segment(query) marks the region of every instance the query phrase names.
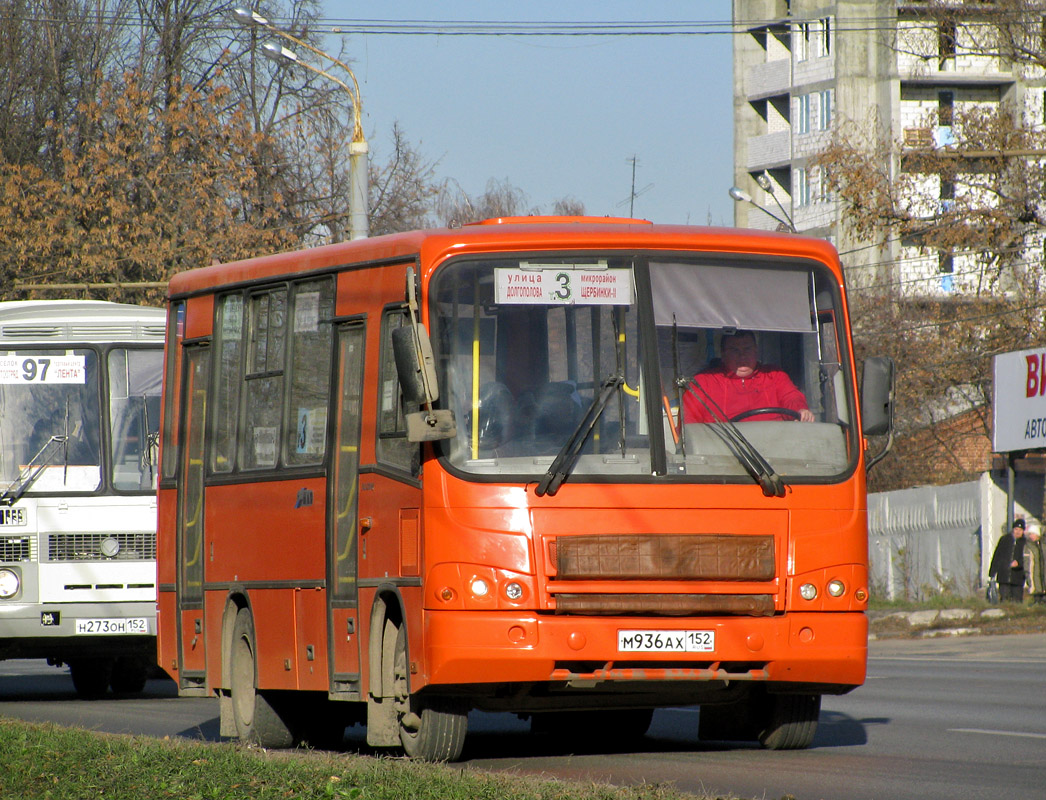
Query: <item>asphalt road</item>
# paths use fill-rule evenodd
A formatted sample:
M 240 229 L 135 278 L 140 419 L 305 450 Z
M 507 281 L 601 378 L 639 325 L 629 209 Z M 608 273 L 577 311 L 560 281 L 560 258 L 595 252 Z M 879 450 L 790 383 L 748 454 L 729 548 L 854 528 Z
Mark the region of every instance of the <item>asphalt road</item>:
M 856 800 L 890 798 L 959 800 L 992 797 L 1042 799 L 1046 794 L 1046 634 L 909 641 L 893 640 L 871 642 L 868 683 L 848 696 L 824 698 L 817 737 L 809 751 L 770 752 L 747 746 L 704 743 L 696 741 L 697 710 L 681 708 L 658 711 L 647 737 L 637 746 L 621 752 L 586 752 L 579 746 L 570 750 L 529 734 L 528 725 L 509 715 L 473 713 L 464 758 L 474 768 L 623 784 L 668 782 L 687 792 L 733 793 L 741 797 Z M 77 699 L 67 673 L 35 661 L 0 662 L 0 715 L 120 733 L 218 740 L 217 701 L 208 699 L 177 698 L 171 681 L 150 681 L 144 696 L 88 702 Z M 345 750 L 367 753 L 361 728 L 348 729 Z

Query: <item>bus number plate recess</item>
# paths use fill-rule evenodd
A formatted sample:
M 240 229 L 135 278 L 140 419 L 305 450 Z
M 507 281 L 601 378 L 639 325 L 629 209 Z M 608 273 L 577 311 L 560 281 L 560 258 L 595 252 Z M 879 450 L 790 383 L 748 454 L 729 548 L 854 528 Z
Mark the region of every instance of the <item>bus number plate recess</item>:
M 80 619 L 76 620 L 75 634 L 80 635 L 144 634 L 148 634 L 148 624 L 146 618 L 115 618 L 113 619 Z
M 618 630 L 618 652 L 697 652 L 708 653 L 715 651 L 715 630 Z

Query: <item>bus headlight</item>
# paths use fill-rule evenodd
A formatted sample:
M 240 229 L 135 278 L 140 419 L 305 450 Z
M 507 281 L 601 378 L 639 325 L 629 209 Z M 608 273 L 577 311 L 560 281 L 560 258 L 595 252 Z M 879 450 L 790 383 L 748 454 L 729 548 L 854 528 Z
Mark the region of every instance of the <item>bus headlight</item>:
M 15 596 L 18 592 L 20 588 L 20 580 L 19 576 L 14 570 L 6 569 L 0 569 L 0 599 L 8 599 Z
M 817 589 L 815 585 L 811 583 L 806 583 L 801 586 L 799 591 L 802 598 L 809 601 L 815 599 L 817 596 Z
M 514 581 L 509 583 L 505 587 L 505 593 L 508 599 L 515 601 L 520 599 L 523 595 L 523 587 L 518 583 Z
M 828 583 L 827 588 L 828 594 L 833 597 L 839 597 L 843 595 L 845 591 L 845 585 L 841 580 L 833 579 Z
M 473 594 L 477 597 L 485 597 L 489 591 L 489 585 L 483 578 L 474 578 L 470 584 L 470 588 Z

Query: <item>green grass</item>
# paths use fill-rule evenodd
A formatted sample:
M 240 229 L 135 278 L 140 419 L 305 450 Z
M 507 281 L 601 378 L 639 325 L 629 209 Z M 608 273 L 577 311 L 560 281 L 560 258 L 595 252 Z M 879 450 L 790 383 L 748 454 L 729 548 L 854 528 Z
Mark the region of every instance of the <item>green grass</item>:
M 598 784 L 582 784 L 485 773 L 460 767 L 416 763 L 401 759 L 301 751 L 264 751 L 227 743 L 209 743 L 100 734 L 77 729 L 0 719 L 0 800 L 85 800 L 89 798 L 121 800 L 343 800 L 516 800 L 682 800 L 695 798 L 661 784 L 619 788 Z

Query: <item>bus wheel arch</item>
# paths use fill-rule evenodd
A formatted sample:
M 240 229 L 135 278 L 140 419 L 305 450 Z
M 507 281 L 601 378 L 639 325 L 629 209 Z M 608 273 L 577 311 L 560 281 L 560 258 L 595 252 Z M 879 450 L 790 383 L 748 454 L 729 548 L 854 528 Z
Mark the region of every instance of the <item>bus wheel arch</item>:
M 382 747 L 401 747 L 410 758 L 426 761 L 454 761 L 461 755 L 467 728 L 467 706 L 459 700 L 443 696 L 412 692 L 410 668 L 409 641 L 405 611 L 401 598 L 394 589 L 379 592 L 372 609 L 369 636 L 369 680 L 367 734 L 368 745 Z
M 229 645 L 231 714 L 237 737 L 243 742 L 269 748 L 286 748 L 295 745 L 295 736 L 290 726 L 277 709 L 275 698 L 268 693 L 257 688 L 257 673 L 258 655 L 253 616 L 249 608 L 244 607 L 237 610 Z
M 386 645 L 387 627 L 390 623 L 397 627 L 404 625 L 405 615 L 402 599 L 394 588 L 387 587 L 379 590 L 371 609 L 368 639 L 368 696 L 375 699 L 392 696 L 386 679 L 392 674 L 388 670 L 384 656 Z
M 222 618 L 221 639 L 221 682 L 220 687 L 224 695 L 231 687 L 231 653 L 233 638 L 233 630 L 238 612 L 242 609 L 250 609 L 248 598 L 243 593 L 230 593 L 227 599 Z

